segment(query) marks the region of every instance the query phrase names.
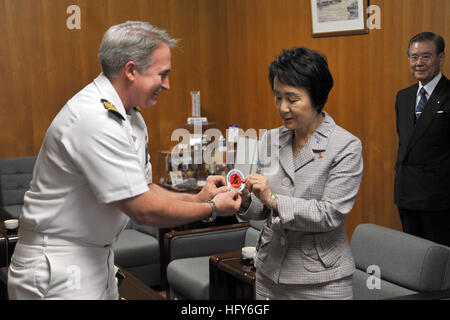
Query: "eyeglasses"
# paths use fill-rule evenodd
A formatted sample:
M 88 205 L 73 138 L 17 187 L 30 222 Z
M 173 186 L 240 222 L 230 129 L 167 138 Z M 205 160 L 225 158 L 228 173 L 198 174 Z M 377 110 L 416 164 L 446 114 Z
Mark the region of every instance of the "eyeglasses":
M 412 54 L 409 58 L 410 61 L 414 63 L 420 60 L 418 59 L 420 59 L 425 63 L 430 61 L 433 57 L 433 55 L 431 54 L 426 54 L 420 55 Z

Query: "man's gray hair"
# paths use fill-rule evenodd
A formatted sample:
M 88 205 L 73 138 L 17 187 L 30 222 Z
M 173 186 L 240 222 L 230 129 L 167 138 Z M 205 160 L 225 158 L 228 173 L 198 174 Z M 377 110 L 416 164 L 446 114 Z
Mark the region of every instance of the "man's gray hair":
M 98 56 L 100 61 L 103 73 L 109 77 L 117 76 L 119 72 L 128 61 L 135 61 L 139 73 L 144 71 L 153 63 L 149 57 L 158 45 L 162 42 L 166 43 L 171 48 L 176 47 L 178 40 L 170 38 L 167 31 L 155 27 L 146 22 L 136 21 L 128 21 L 124 23 L 110 27 L 105 33 L 100 47 Z

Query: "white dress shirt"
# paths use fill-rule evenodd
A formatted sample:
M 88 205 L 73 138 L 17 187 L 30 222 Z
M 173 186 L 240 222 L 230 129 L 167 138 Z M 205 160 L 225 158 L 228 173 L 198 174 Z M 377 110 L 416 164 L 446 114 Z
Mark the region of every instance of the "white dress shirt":
M 419 83 L 419 87 L 416 94 L 416 106 L 418 105 L 421 97 L 420 96 L 420 90 L 421 90 L 423 86 L 426 92 L 426 97 L 428 101 L 429 99 L 437 85 L 442 77 L 442 73 L 440 72 L 436 77 L 424 86 L 420 81 Z

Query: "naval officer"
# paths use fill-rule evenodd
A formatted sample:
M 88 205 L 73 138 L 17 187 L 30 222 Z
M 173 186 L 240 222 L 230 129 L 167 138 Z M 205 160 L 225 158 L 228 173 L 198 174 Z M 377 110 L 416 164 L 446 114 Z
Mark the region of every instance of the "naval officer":
M 114 269 L 114 258 L 111 245 L 131 218 L 135 223 L 166 227 L 187 223 L 201 219 L 214 219 L 216 215 L 233 215 L 240 206 L 241 199 L 237 192 L 227 190 L 224 177 L 210 177 L 202 191 L 198 195 L 176 194 L 163 189 L 152 183 L 151 166 L 146 148 L 148 140 L 146 126 L 137 106 L 145 108 L 156 105 L 158 96 L 161 92 L 170 88 L 169 75 L 171 68 L 171 50 L 177 43 L 166 32 L 143 22 L 127 22 L 111 27 L 104 36 L 98 53 L 103 73 L 68 101 L 52 122 L 47 132 L 37 159 L 30 189 L 25 195 L 23 213 L 20 218 L 19 240 L 10 264 L 8 278 L 8 290 L 10 299 L 118 299 L 118 293 Z

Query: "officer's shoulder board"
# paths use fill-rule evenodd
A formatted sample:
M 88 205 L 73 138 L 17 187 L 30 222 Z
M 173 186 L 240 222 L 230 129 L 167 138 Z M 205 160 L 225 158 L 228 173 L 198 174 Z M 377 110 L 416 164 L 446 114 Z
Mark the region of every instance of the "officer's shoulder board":
M 105 99 L 101 99 L 101 102 L 106 109 L 111 113 L 118 117 L 119 119 L 124 120 L 126 119 L 123 116 L 112 103 Z
M 142 109 L 141 108 L 136 106 L 135 108 L 134 106 L 135 111 L 141 113 L 142 113 Z

